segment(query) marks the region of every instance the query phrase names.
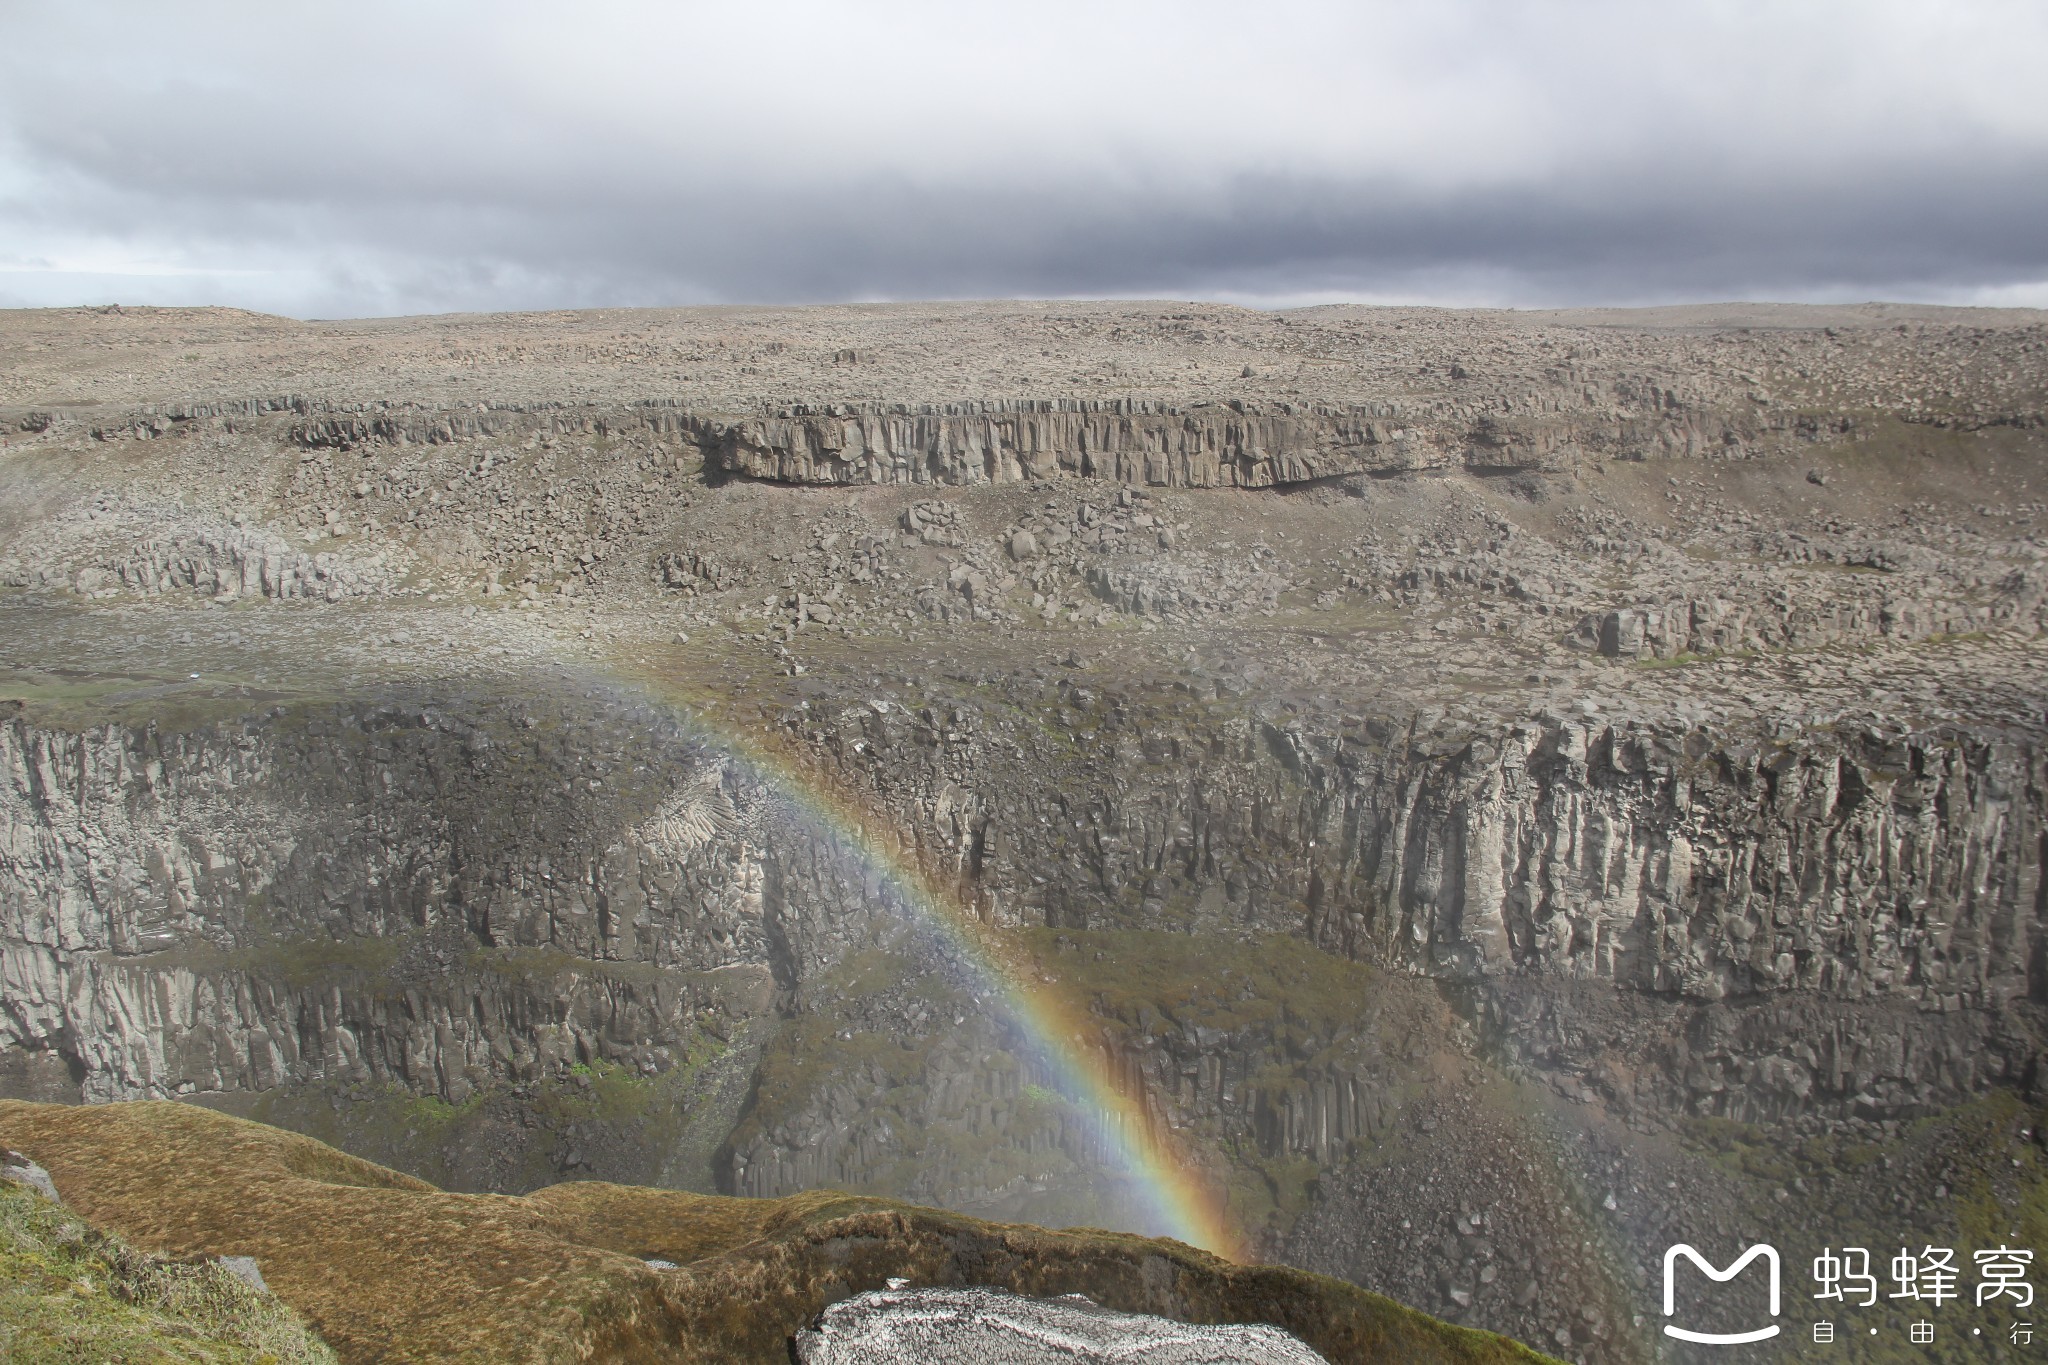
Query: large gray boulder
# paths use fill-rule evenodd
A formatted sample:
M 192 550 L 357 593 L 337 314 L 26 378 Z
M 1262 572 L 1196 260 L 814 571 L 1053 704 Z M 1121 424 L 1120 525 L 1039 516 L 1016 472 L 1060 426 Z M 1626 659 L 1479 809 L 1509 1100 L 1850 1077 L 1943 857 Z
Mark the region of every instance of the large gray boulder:
M 34 1190 L 52 1202 L 61 1204 L 61 1199 L 47 1170 L 23 1154 L 9 1149 L 0 1149 L 0 1181 L 20 1185 Z
M 1159 1317 L 1110 1311 L 1077 1294 L 1055 1299 L 1024 1297 L 993 1289 L 973 1288 L 894 1288 L 866 1293 L 827 1308 L 811 1327 L 795 1335 L 796 1358 L 805 1365 L 1068 1365 L 1078 1362 L 1143 1362 L 1147 1365 L 1322 1365 L 1323 1357 L 1286 1332 L 1268 1325 L 1192 1325 Z

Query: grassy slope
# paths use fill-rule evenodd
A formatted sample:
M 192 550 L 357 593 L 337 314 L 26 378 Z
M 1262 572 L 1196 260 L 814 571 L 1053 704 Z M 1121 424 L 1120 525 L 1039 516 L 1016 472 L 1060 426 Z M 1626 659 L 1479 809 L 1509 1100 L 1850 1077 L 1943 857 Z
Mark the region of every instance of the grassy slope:
M 1334 1361 L 1494 1362 L 1540 1359 L 1507 1339 L 1449 1326 L 1350 1285 L 1286 1268 L 1234 1266 L 1176 1243 L 1098 1232 L 1054 1233 L 829 1192 L 758 1201 L 592 1183 L 556 1186 L 525 1197 L 451 1194 L 290 1133 L 179 1103 L 155 1102 L 82 1108 L 0 1101 L 0 1140 L 45 1164 L 76 1210 L 140 1244 L 178 1255 L 253 1254 L 279 1297 L 307 1315 L 347 1361 L 787 1360 L 787 1336 L 826 1304 L 899 1275 L 924 1284 L 984 1283 L 1037 1294 L 1083 1292 L 1111 1307 L 1206 1321 L 1272 1322 L 1298 1333 Z M 649 1270 L 643 1256 L 678 1262 L 678 1271 Z
M 288 1308 L 210 1262 L 181 1263 L 140 1252 L 24 1188 L 0 1184 L 0 1357 L 17 1365 L 104 1365 L 109 1362 L 203 1362 L 207 1365 L 332 1365 L 335 1357 Z

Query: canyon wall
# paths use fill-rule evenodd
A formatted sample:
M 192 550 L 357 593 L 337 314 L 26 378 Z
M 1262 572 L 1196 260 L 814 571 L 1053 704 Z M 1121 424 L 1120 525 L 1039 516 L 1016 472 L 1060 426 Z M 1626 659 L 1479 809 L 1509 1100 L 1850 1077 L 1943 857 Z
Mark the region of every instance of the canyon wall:
M 1318 1266 L 1541 1339 L 1625 1320 L 1629 1301 L 1590 1264 L 1546 1282 L 1542 1248 L 1594 1235 L 1562 1154 L 1531 1164 L 1525 1115 L 1489 1076 L 1516 1077 L 1628 1127 L 1665 1132 L 1705 1119 L 1865 1137 L 2041 1081 L 2041 753 L 2027 741 L 1979 729 L 1753 738 L 1552 716 L 1494 729 L 1237 705 L 1071 681 L 1047 695 L 1022 694 L 789 714 L 808 755 L 782 781 L 860 798 L 910 841 L 899 851 L 990 919 L 1025 927 L 1021 962 L 1089 1008 L 1096 1035 L 1071 1041 L 1146 1099 L 1142 1121 L 1179 1145 L 1258 1255 Z M 1152 1227 L 1157 1214 L 1117 1157 L 1118 1142 L 929 922 L 908 911 L 871 856 L 810 820 L 748 769 L 630 699 L 391 697 L 365 705 L 303 704 L 185 727 L 0 725 L 0 1077 L 13 1092 L 100 1100 L 177 1094 L 228 1105 L 281 1096 L 266 1114 L 481 1189 L 564 1178 L 687 1178 L 751 1196 L 836 1185 L 1034 1222 Z M 1690 1228 L 1683 1194 L 1638 1233 L 1647 1245 Z M 729 1048 L 738 1072 L 710 1090 L 689 1080 L 705 1055 Z
M 1602 1060 L 1585 1023 L 1562 1023 L 1572 989 L 1641 1002 L 1635 1027 L 1664 1035 L 1713 1003 L 1734 1023 L 1638 1098 L 1670 1113 L 1905 1116 L 2031 1073 L 2033 1004 L 2043 992 L 2042 754 L 2026 740 L 1966 730 L 1737 740 L 1629 724 L 1540 719 L 1492 733 L 1374 719 L 1171 716 L 1132 696 L 1075 695 L 1057 748 L 1000 712 L 849 708 L 815 734 L 843 789 L 868 793 L 917 843 L 910 852 L 994 920 L 1083 930 L 1183 930 L 1241 939 L 1286 935 L 1358 963 L 1453 984 L 1478 1022 L 1543 1064 L 1591 1084 Z M 363 1072 L 457 1099 L 480 1081 L 593 1058 L 651 1066 L 702 1011 L 759 1012 L 857 950 L 888 943 L 903 913 L 868 861 L 793 817 L 744 770 L 647 718 L 391 703 L 367 711 L 281 716 L 178 733 L 110 726 L 81 733 L 0 724 L 0 844 L 7 1045 L 62 1054 L 88 1099 L 267 1087 L 293 1075 Z M 1741 1021 L 1812 1015 L 1796 1046 Z M 1899 1028 L 1851 1029 L 1852 1017 L 1903 1009 Z M 1323 1131 L 1331 1120 L 1287 1116 L 1275 1131 Z
M 2043 993 L 2042 754 L 2028 738 L 1971 730 L 1719 736 L 1683 726 L 1544 717 L 1492 731 L 1439 721 L 1281 714 L 1216 718 L 1136 689 L 1065 687 L 1050 718 L 1057 741 L 1000 706 L 918 713 L 862 707 L 804 722 L 846 768 L 843 780 L 878 792 L 904 828 L 922 832 L 928 861 L 957 870 L 992 917 L 1084 929 L 1164 927 L 1229 936 L 1289 935 L 1354 961 L 1448 982 L 1510 1047 L 1589 1078 L 1601 1060 L 1589 1012 L 1579 1057 L 1554 1039 L 1570 993 L 1603 995 L 1660 1037 L 1715 1003 L 1719 1019 L 1813 1017 L 1796 1046 L 1781 1051 L 1766 1028 L 1722 1027 L 1707 1054 L 1671 1068 L 1652 1104 L 1669 1114 L 1903 1116 L 2032 1074 L 2034 1004 Z M 1895 1018 L 1895 1027 L 1851 1028 L 1863 1016 Z M 1960 1029 L 1977 1040 L 1959 1056 L 1949 1044 Z M 1946 1040 L 1918 1051 L 1913 1033 Z
M 148 439 L 212 430 L 267 433 L 281 444 L 309 452 L 531 438 L 648 436 L 693 447 L 709 469 L 735 476 L 795 484 L 992 484 L 1070 475 L 1167 488 L 1274 487 L 1346 476 L 1464 470 L 1484 474 L 1567 470 L 1589 459 L 1743 458 L 1768 441 L 1840 439 L 1852 427 L 1801 413 L 1628 386 L 1590 395 L 1574 386 L 1510 397 L 1434 398 L 1349 405 L 1274 400 L 1173 403 L 1141 399 L 988 400 L 939 404 L 868 403 L 798 404 L 753 411 L 699 410 L 678 399 L 609 404 L 492 404 L 452 409 L 388 403 L 356 404 L 283 396 L 238 404 L 166 405 L 122 415 L 92 429 L 101 441 Z

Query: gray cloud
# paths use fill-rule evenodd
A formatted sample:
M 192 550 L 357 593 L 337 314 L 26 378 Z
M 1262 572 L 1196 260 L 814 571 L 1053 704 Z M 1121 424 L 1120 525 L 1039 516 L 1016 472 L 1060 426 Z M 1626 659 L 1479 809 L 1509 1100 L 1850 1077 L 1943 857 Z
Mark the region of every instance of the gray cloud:
M 2048 11 L 2036 5 L 1384 5 L 940 5 L 888 4 L 273 7 L 74 4 L 0 16 L 22 61 L 0 93 L 0 302 L 225 302 L 313 315 L 605 304 L 1021 295 L 1156 295 L 1278 301 L 1349 297 L 1511 304 L 1748 297 L 2048 300 L 2048 104 L 2029 92 L 2048 48 Z

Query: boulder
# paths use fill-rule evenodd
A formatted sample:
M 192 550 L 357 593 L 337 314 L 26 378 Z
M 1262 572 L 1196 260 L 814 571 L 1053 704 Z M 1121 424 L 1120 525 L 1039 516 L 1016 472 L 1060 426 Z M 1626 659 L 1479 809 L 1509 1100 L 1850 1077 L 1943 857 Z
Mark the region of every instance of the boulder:
M 1148 1365 L 1319 1365 L 1325 1358 L 1280 1328 L 1264 1325 L 1194 1325 L 1156 1316 L 1108 1311 L 1079 1294 L 1037 1299 L 988 1288 L 905 1288 L 893 1282 L 890 1288 L 866 1293 L 830 1306 L 794 1338 L 795 1356 L 804 1365 L 1060 1365 L 1076 1362 L 1144 1362 Z
M 54 1203 L 61 1204 L 61 1199 L 48 1171 L 23 1154 L 12 1150 L 0 1149 L 0 1181 L 30 1188 Z
M 216 1263 L 224 1270 L 259 1292 L 268 1293 L 268 1287 L 255 1258 L 247 1256 L 221 1256 L 216 1258 Z

